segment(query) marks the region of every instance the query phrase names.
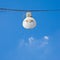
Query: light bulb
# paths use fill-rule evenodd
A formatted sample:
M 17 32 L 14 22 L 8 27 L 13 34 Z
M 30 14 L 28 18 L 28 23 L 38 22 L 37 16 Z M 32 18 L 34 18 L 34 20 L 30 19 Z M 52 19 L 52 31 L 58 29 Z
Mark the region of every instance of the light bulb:
M 24 19 L 22 24 L 24 28 L 29 29 L 31 29 L 35 27 L 36 26 L 36 22 L 34 18 L 32 16 L 31 12 L 27 12 L 26 14 L 26 18 Z

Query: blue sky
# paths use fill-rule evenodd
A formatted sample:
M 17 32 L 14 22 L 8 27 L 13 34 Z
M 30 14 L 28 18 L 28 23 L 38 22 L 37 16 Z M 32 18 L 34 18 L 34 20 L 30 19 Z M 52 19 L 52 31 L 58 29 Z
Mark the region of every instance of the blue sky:
M 36 28 L 29 30 L 23 28 L 22 26 L 22 22 L 25 17 L 25 12 L 12 12 L 0 11 L 0 60 L 60 60 L 60 12 L 32 12 L 32 14 L 35 19 L 37 23 L 37 24 Z M 31 10 L 35 9 L 37 10 L 44 9 L 60 9 L 60 1 L 58 0 L 25 0 L 27 1 L 23 0 L 8 0 L 10 1 L 6 0 L 0 0 L 0 8 L 6 8 L 21 9 L 29 9 L 27 10 L 33 9 Z

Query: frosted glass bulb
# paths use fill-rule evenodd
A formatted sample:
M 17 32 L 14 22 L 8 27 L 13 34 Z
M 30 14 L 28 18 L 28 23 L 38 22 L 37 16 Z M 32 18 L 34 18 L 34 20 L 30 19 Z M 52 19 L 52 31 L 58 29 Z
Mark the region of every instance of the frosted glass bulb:
M 22 24 L 24 28 L 29 29 L 31 29 L 35 27 L 36 26 L 36 22 L 34 18 L 32 16 L 31 12 L 27 12 L 26 14 L 26 18 L 24 19 Z

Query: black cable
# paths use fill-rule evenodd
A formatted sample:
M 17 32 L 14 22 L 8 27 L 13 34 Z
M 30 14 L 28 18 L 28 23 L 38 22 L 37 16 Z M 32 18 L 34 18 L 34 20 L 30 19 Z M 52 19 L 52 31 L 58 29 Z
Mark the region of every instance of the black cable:
M 22 12 L 30 11 L 33 12 L 48 12 L 52 11 L 52 12 L 56 11 L 60 11 L 60 9 L 48 10 L 22 10 L 12 9 L 4 8 L 0 8 L 0 11 L 11 11 Z

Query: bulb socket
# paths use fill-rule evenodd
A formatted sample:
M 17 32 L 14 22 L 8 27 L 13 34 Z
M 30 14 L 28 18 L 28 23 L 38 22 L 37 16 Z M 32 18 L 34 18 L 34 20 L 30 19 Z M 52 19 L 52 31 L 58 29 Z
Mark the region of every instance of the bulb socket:
M 31 12 L 27 12 L 26 15 L 26 17 L 32 17 L 32 16 Z

